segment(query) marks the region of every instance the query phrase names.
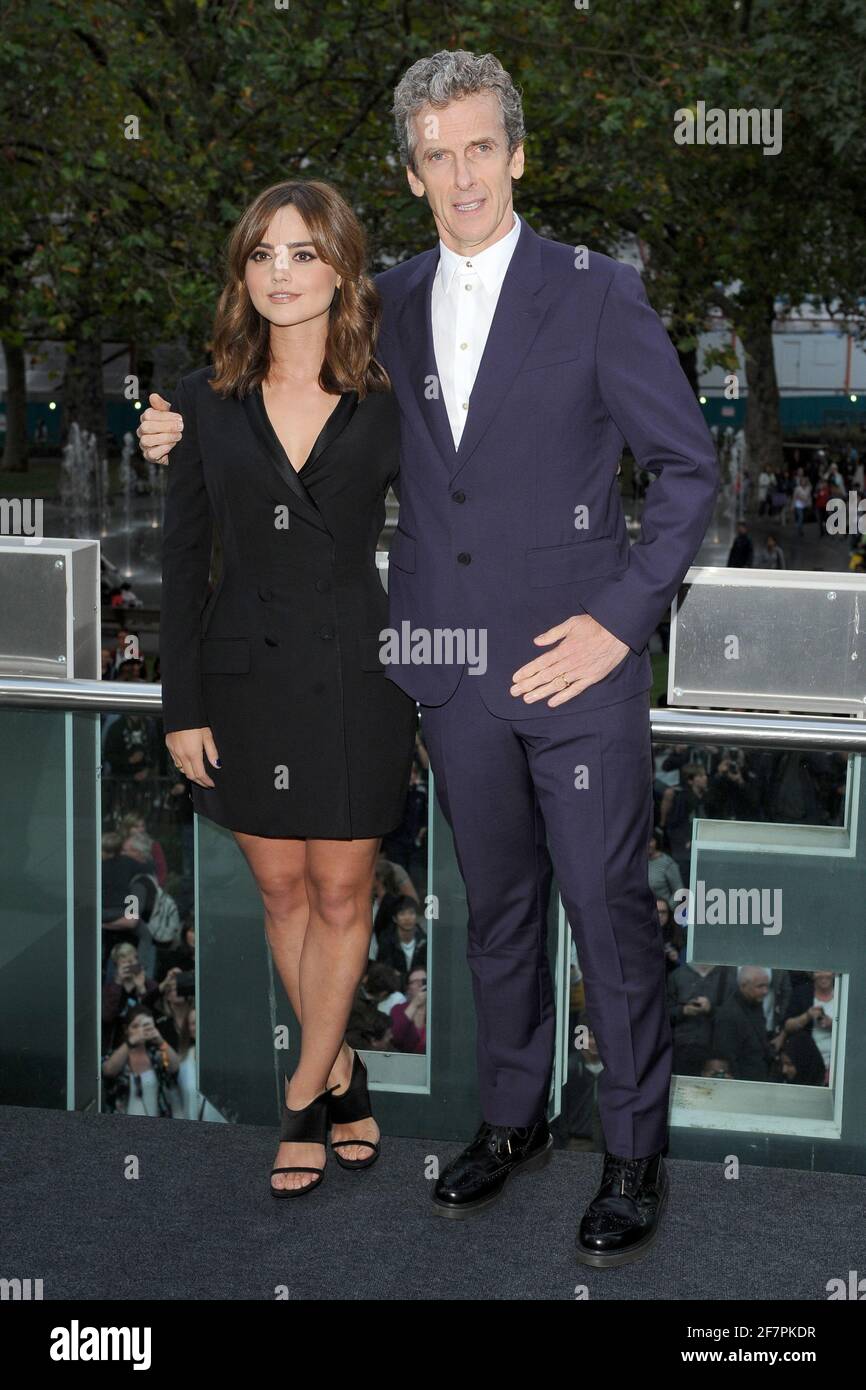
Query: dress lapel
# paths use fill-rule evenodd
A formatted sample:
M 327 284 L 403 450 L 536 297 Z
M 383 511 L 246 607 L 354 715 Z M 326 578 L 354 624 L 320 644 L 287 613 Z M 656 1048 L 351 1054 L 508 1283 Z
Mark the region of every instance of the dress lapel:
M 330 534 L 329 530 L 319 509 L 286 454 L 275 431 L 265 408 L 261 387 L 257 386 L 243 398 L 242 403 L 248 421 L 263 452 L 293 496 L 295 507 L 308 521 Z M 335 440 L 351 418 L 358 403 L 357 392 L 349 391 L 342 395 L 338 405 L 325 423 L 300 473 L 305 472 Z
M 336 407 L 325 423 L 310 452 L 309 456 L 295 476 L 300 480 L 300 476 L 307 472 L 321 455 L 335 440 L 339 436 L 354 414 L 358 404 L 358 393 L 354 390 L 348 390 L 342 394 Z

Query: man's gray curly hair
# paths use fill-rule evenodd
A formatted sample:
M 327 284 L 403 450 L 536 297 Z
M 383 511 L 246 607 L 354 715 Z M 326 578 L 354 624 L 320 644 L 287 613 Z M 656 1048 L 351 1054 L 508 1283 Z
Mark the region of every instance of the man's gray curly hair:
M 483 91 L 493 91 L 498 98 L 507 139 L 509 157 L 526 135 L 521 96 L 510 75 L 492 53 L 478 55 L 464 50 L 450 51 L 444 50 L 419 60 L 408 69 L 395 89 L 393 108 L 396 135 L 401 163 L 415 170 L 414 155 L 416 139 L 412 118 L 425 106 L 443 107 L 453 100 Z

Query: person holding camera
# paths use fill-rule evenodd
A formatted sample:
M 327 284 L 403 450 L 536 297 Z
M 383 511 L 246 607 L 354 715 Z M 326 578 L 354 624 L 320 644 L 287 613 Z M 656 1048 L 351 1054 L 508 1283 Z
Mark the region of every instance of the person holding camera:
M 112 1085 L 114 1108 L 128 1115 L 145 1115 L 170 1119 L 181 1112 L 177 1075 L 180 1065 L 179 1056 L 157 1028 L 152 1011 L 144 1006 L 136 1006 L 125 1023 L 125 1039 L 103 1060 L 102 1077 Z

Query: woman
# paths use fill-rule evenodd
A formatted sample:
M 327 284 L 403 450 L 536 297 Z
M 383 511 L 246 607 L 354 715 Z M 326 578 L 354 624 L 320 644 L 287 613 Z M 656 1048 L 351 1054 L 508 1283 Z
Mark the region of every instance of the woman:
M 670 902 L 664 897 L 658 896 L 656 900 L 656 907 L 664 946 L 666 970 L 668 974 L 679 967 L 685 943 L 685 936 L 682 928 L 673 915 Z
M 178 1085 L 179 1057 L 158 1029 L 151 1010 L 143 1006 L 136 1006 L 125 1020 L 125 1038 L 103 1061 L 102 1071 L 109 1099 L 113 1101 L 113 1108 L 118 1108 L 128 1115 L 145 1115 L 164 1118 L 179 1118 L 182 1114 L 182 1103 Z
M 801 470 L 796 477 L 793 492 L 793 500 L 794 514 L 798 537 L 804 536 L 803 524 L 806 511 L 812 504 L 812 489 L 809 480 Z
M 181 380 L 172 403 L 182 417 L 182 439 L 171 457 L 164 523 L 161 655 L 165 741 L 176 764 L 192 782 L 195 811 L 233 831 L 263 896 L 267 937 L 281 978 L 303 1029 L 299 1063 L 287 1085 L 272 1193 L 282 1198 L 309 1192 L 322 1181 L 329 1123 L 336 1157 L 343 1166 L 367 1167 L 379 1156 L 379 1130 L 371 1115 L 364 1064 L 343 1039 L 352 1000 L 369 955 L 372 876 L 381 838 L 401 821 L 414 748 L 416 703 L 387 678 L 379 655 L 380 631 L 387 625 L 387 601 L 374 558 L 385 517 L 385 496 L 399 469 L 399 415 L 386 373 L 373 356 L 379 317 L 377 291 L 366 273 L 363 231 L 350 208 L 331 185 L 300 181 L 278 184 L 258 196 L 237 223 L 228 246 L 228 279 L 219 302 L 213 337 L 213 365 Z M 214 521 L 222 540 L 223 575 L 204 608 Z

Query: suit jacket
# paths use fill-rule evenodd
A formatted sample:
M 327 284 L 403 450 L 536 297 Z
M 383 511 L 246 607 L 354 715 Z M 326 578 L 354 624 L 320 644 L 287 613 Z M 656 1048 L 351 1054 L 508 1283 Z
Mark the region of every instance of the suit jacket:
M 770 1079 L 775 1055 L 769 1044 L 762 1004 L 747 1001 L 738 988 L 716 1011 L 712 1039 L 712 1056 L 729 1061 L 733 1079 L 765 1081 Z
M 448 632 L 474 630 L 486 639 L 486 671 L 475 675 L 484 702 L 495 716 L 522 718 L 603 706 L 650 688 L 651 672 L 647 643 L 699 549 L 719 490 L 714 444 L 666 330 L 649 304 L 638 272 L 599 253 L 589 253 L 587 269 L 576 269 L 574 248 L 539 236 L 524 221 L 502 287 L 456 452 L 438 382 L 432 332 L 431 295 L 439 248 L 431 249 L 377 276 L 384 307 L 378 354 L 393 380 L 401 417 L 400 516 L 390 547 L 389 624 L 408 643 L 388 656 L 388 676 L 421 703 L 437 705 L 448 699 L 461 676 L 462 661 L 448 661 Z M 534 645 L 533 636 L 584 611 L 629 645 L 629 651 L 605 678 L 555 709 L 508 694 L 514 670 L 551 648 Z M 616 480 L 621 450 L 627 441 L 639 466 L 657 475 L 647 490 L 640 540 L 630 547 Z M 419 632 L 434 635 L 443 633 L 438 661 L 412 661 L 411 641 Z
M 405 988 L 408 981 L 409 970 L 407 970 L 406 957 L 401 946 L 396 926 L 392 923 L 382 934 L 379 940 L 377 963 L 386 965 L 396 970 L 400 975 L 402 983 L 401 987 Z M 419 926 L 414 937 L 415 947 L 411 966 L 412 970 L 427 968 L 427 936 Z

